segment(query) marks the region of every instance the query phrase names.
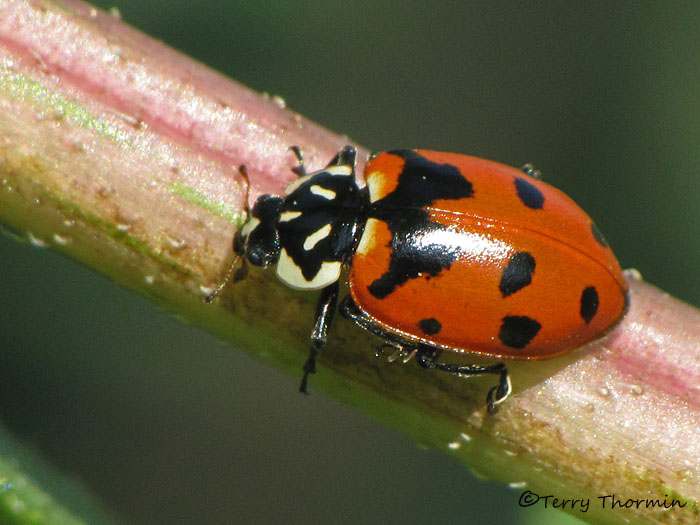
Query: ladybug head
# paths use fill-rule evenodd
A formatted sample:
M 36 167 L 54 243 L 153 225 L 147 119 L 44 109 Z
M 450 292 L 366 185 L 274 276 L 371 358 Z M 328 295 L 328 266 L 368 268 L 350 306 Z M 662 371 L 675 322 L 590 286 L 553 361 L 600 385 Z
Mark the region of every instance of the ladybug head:
M 252 265 L 265 267 L 274 264 L 278 261 L 280 252 L 280 243 L 278 229 L 280 211 L 283 201 L 282 197 L 271 195 L 263 195 L 257 199 L 245 223 L 237 232 L 234 238 L 233 249 L 236 254 L 247 259 Z

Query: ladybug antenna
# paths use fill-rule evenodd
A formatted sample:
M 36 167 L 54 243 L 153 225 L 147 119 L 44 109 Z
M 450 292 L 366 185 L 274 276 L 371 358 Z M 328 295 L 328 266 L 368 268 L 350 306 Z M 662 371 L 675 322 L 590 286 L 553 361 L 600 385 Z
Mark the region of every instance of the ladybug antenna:
M 246 165 L 243 164 L 239 166 L 239 171 L 246 185 L 245 199 L 244 208 L 246 215 L 246 222 L 250 215 L 250 181 Z
M 204 298 L 206 303 L 211 303 L 215 298 L 228 284 L 231 280 L 235 283 L 245 278 L 248 272 L 248 268 L 247 259 L 237 252 L 226 272 L 224 278 L 216 288 Z M 244 209 L 246 216 L 246 223 L 250 217 L 250 206 L 249 202 L 250 188 L 250 182 L 246 166 L 241 164 L 239 171 L 246 185 Z M 234 244 L 237 244 L 236 239 L 237 241 L 238 231 L 234 240 Z M 242 264 L 236 269 L 239 262 Z

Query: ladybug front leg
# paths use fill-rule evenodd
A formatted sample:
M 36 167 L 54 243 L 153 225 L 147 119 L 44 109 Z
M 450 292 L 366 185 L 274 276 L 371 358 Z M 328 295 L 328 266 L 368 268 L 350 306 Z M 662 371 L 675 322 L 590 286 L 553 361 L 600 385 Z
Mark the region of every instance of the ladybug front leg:
M 487 395 L 487 406 L 489 413 L 494 414 L 497 408 L 510 394 L 512 390 L 510 378 L 506 366 L 502 363 L 498 363 L 490 366 L 468 365 L 461 365 L 450 363 L 442 363 L 437 360 L 442 352 L 442 350 L 425 345 L 420 345 L 416 357 L 418 364 L 423 367 L 447 372 L 459 375 L 469 375 L 500 374 L 499 384 L 491 388 Z
M 302 177 L 306 175 L 306 171 L 303 159 L 303 155 L 300 148 L 294 145 L 289 147 L 289 148 L 294 154 L 298 162 L 298 166 L 293 167 L 292 170 L 297 176 Z
M 335 312 L 339 288 L 339 283 L 336 281 L 322 289 L 316 308 L 316 320 L 311 335 L 311 344 L 309 356 L 303 368 L 304 373 L 300 387 L 300 392 L 307 393 L 307 387 L 308 375 L 315 372 L 315 364 L 318 351 L 325 345 L 327 338 L 327 334 Z

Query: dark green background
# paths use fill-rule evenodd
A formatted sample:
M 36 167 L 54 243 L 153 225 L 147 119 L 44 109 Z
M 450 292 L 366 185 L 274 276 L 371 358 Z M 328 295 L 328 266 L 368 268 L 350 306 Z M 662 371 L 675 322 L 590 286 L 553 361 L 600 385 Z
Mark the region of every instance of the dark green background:
M 115 0 L 96 4 L 104 9 L 116 5 L 126 21 L 255 89 L 282 96 L 294 110 L 375 150 L 413 146 L 473 154 L 517 166 L 532 161 L 550 182 L 567 192 L 599 223 L 624 267 L 637 267 L 648 281 L 691 303 L 700 304 L 698 257 L 700 250 L 700 5 L 696 2 L 538 2 L 443 2 L 231 1 Z M 54 464 L 91 488 L 107 505 L 131 522 L 312 522 L 413 523 L 560 522 L 562 516 L 547 508 L 518 509 L 516 491 L 477 479 L 445 455 L 419 449 L 413 442 L 320 395 L 297 396 L 298 378 L 285 377 L 171 317 L 97 275 L 54 254 L 0 237 L 0 421 Z

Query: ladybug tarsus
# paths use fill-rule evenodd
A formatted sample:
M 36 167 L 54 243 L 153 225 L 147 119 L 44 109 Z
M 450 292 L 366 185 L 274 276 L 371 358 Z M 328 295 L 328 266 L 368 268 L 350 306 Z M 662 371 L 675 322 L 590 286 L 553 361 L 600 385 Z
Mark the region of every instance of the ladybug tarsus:
M 445 363 L 437 361 L 443 350 L 425 345 L 420 345 L 416 354 L 416 359 L 419 365 L 425 368 L 443 371 L 457 375 L 466 375 L 471 376 L 489 374 L 500 374 L 499 384 L 491 388 L 487 396 L 487 408 L 490 413 L 495 413 L 498 405 L 502 403 L 511 394 L 511 383 L 507 368 L 504 363 L 498 363 L 490 366 L 470 365 L 462 365 L 451 363 Z
M 315 347 L 312 346 L 309 357 L 303 367 L 303 375 L 301 383 L 298 391 L 304 394 L 308 394 L 308 390 L 307 387 L 309 374 L 316 373 L 316 358 L 318 351 Z
M 390 348 L 394 351 L 386 357 L 386 361 L 390 363 L 399 359 L 404 363 L 409 362 L 415 355 L 418 349 L 415 347 L 410 347 L 389 341 L 385 341 L 378 345 L 375 351 L 375 358 L 378 358 L 383 355 L 386 348 Z
M 496 414 L 498 405 L 499 405 L 505 401 L 512 391 L 510 377 L 505 366 L 503 366 L 500 375 L 500 380 L 498 385 L 491 388 L 487 395 L 487 409 L 490 414 Z M 496 396 L 494 400 L 494 395 Z

